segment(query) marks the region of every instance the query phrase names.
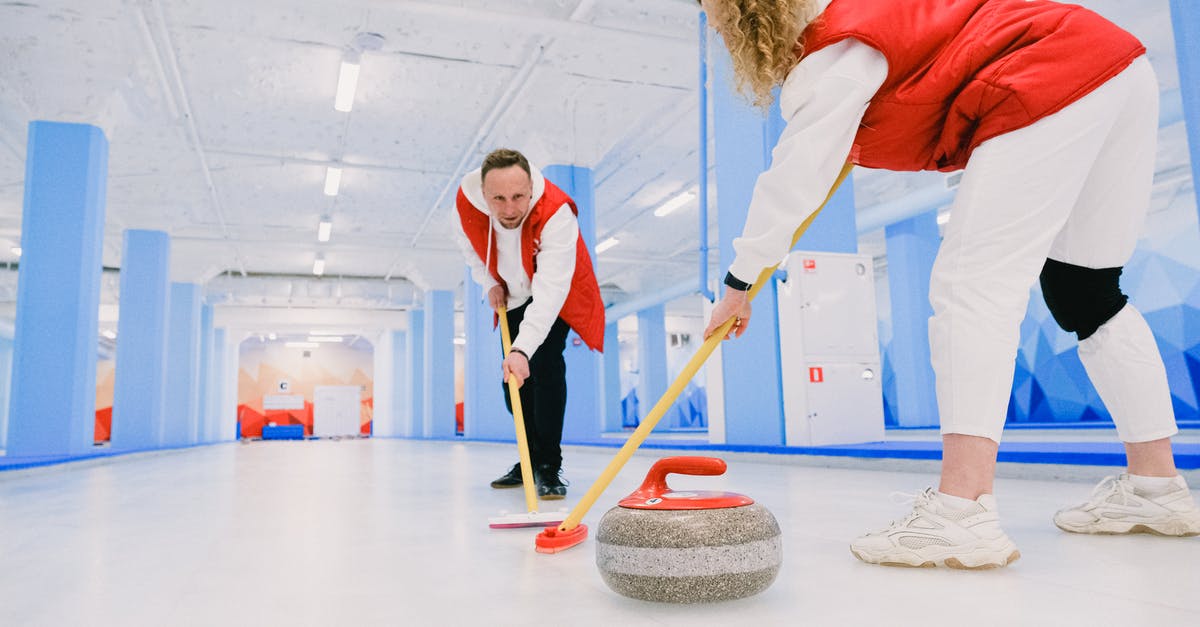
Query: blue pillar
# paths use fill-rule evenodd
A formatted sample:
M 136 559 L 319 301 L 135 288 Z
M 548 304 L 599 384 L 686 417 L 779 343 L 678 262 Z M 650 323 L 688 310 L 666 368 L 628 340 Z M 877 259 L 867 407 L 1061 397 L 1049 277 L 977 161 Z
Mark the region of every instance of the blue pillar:
M 172 447 L 187 446 L 196 443 L 199 418 L 198 413 L 200 385 L 201 306 L 202 294 L 200 286 L 193 283 L 172 283 L 169 302 L 168 345 L 166 372 L 166 396 L 163 429 L 163 445 Z
M 618 321 L 614 320 L 608 322 L 605 332 L 603 386 L 604 430 L 608 432 L 621 432 L 623 428 L 622 412 L 620 350 L 619 344 Z
M 1192 174 L 1193 186 L 1200 190 L 1200 4 L 1194 0 L 1170 0 L 1180 88 L 1184 111 L 1184 116 L 1187 133 Z M 1198 211 L 1200 209 L 1200 191 L 1195 193 Z
M 214 441 L 211 427 L 213 406 L 211 395 L 216 383 L 214 375 L 213 360 L 213 310 L 212 305 L 202 304 L 200 314 L 200 344 L 199 367 L 199 402 L 197 407 L 198 425 L 197 443 L 206 443 Z
M 424 354 L 422 432 L 425 438 L 455 438 L 455 401 L 454 397 L 455 373 L 453 336 L 454 332 L 454 292 L 447 290 L 428 290 L 425 295 Z
M 500 332 L 494 324 L 495 312 L 486 301 L 486 297 L 481 288 L 472 278 L 468 267 L 464 281 L 464 317 L 466 340 L 464 355 L 464 436 L 473 439 L 506 440 L 515 441 L 514 422 L 506 410 L 501 374 L 502 352 Z
M 12 367 L 13 355 L 13 338 L 5 334 L 0 334 L 0 452 L 6 448 L 8 428 L 8 418 L 11 395 Z
M 36 121 L 29 124 L 21 246 L 23 250 L 18 279 L 10 411 L 6 453 L 13 456 L 78 454 L 92 449 L 95 417 L 95 379 L 98 339 L 98 314 L 104 228 L 108 143 L 102 131 L 94 126 Z
M 899 426 L 931 426 L 939 424 L 928 332 L 928 323 L 932 310 L 929 300 L 930 275 L 940 242 L 935 211 L 931 211 L 886 227 L 889 293 L 891 302 L 893 335 L 891 347 L 891 361 L 895 379 L 895 415 Z
M 735 92 L 731 61 L 725 46 L 709 45 L 712 74 L 712 98 L 718 209 L 718 223 L 721 278 L 733 259 L 732 240 L 739 236 L 744 225 L 755 181 L 768 165 L 770 152 L 779 133 L 778 125 L 770 121 Z M 773 282 L 761 289 L 753 303 L 754 316 L 747 332 L 736 340 L 723 343 L 721 351 L 725 393 L 726 441 L 730 444 L 782 445 L 784 441 L 784 420 L 780 375 L 777 300 Z M 740 277 L 752 281 L 758 277 Z
M 666 391 L 667 383 L 665 308 L 661 304 L 638 311 L 638 360 L 639 376 L 638 381 L 639 421 L 645 417 Z M 660 421 L 655 430 L 662 430 L 669 426 L 666 421 Z
M 165 399 L 169 286 L 169 239 L 165 231 L 127 230 L 124 235 L 124 247 L 120 279 L 120 295 L 111 446 L 115 449 L 131 450 L 156 448 L 160 445 Z
M 424 355 L 425 337 L 424 324 L 425 318 L 424 309 L 414 309 L 409 312 L 409 327 L 407 351 L 408 366 L 407 371 L 409 378 L 407 387 L 408 391 L 409 405 L 408 417 L 401 434 L 410 437 L 423 437 L 424 395 L 424 378 L 425 364 Z
M 836 192 L 798 241 L 792 250 L 838 253 L 857 253 L 858 243 L 852 174 Z M 766 118 L 764 145 L 767 151 L 764 162 L 769 164 L 771 159 L 770 152 L 778 142 L 786 125 L 777 99 Z
M 563 433 L 563 441 L 576 441 L 593 440 L 599 437 L 605 425 L 602 413 L 601 378 L 603 356 L 592 351 L 585 345 L 575 332 L 571 331 L 568 335 L 564 356 L 566 371 L 568 394 Z M 595 202 L 593 172 L 590 168 L 568 165 L 550 165 L 543 169 L 544 176 L 558 186 L 575 201 L 578 211 L 577 219 L 580 233 L 589 252 L 589 258 L 593 265 L 596 260 L 592 257 L 595 245 Z
M 858 253 L 858 245 L 853 182 L 853 173 L 834 194 L 834 195 L 792 249 L 817 252 L 846 253 Z
M 230 374 L 227 369 L 229 356 L 226 338 L 227 331 L 223 328 L 215 328 L 212 334 L 211 387 L 208 396 L 209 416 L 208 442 L 220 442 L 235 439 L 241 435 L 236 433 L 236 422 L 235 409 L 226 405 L 227 380 Z
M 392 437 L 401 436 L 410 436 L 411 413 L 411 395 L 409 371 L 408 338 L 409 334 L 404 331 L 392 331 L 392 345 L 393 351 L 391 356 L 392 370 L 392 378 L 390 384 L 393 390 L 392 415 L 386 418 L 388 427 L 382 431 L 376 431 L 377 435 Z

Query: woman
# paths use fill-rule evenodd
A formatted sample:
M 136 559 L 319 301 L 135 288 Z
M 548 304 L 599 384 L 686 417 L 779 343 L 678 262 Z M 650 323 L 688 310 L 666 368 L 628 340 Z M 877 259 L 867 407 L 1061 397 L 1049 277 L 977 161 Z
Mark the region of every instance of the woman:
M 818 207 L 845 161 L 889 170 L 964 170 L 932 275 L 930 337 L 943 440 L 941 484 L 918 495 L 910 515 L 851 543 L 852 553 L 863 561 L 888 565 L 990 568 L 1010 564 L 1020 554 L 1000 526 L 992 492 L 996 457 L 1012 383 L 1014 361 L 1030 287 L 1040 278 L 1048 307 L 1061 327 L 1078 335 L 1080 360 L 1111 413 L 1128 455 L 1128 473 L 1102 481 L 1087 503 L 1057 512 L 1054 523 L 1068 532 L 1200 535 L 1200 511 L 1175 467 L 1169 437 L 1177 432 L 1164 367 L 1148 325 L 1119 289 L 1118 276 L 1133 251 L 1149 202 L 1155 154 L 1158 87 L 1143 46 L 1133 36 L 1086 9 L 1044 0 L 702 0 L 701 4 L 730 51 L 739 87 L 765 109 L 776 86 L 787 125 L 774 152 L 771 168 L 758 179 L 742 236 L 736 240 L 724 296 L 714 309 L 705 336 L 733 316 L 738 337 L 749 324 L 748 282 L 785 255 L 794 229 Z

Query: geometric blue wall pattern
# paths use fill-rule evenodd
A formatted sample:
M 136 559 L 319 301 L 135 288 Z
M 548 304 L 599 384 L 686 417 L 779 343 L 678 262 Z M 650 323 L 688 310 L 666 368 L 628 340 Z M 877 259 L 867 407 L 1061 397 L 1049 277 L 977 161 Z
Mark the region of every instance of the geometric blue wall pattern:
M 1165 362 L 1176 418 L 1180 421 L 1200 421 L 1200 236 L 1193 185 L 1190 179 L 1156 195 L 1138 247 L 1121 278 L 1121 287 L 1148 322 Z M 1027 315 L 1021 326 L 1021 338 L 1007 418 L 1008 423 L 1056 423 L 1065 426 L 1111 422 L 1111 417 L 1089 380 L 1078 357 L 1075 336 L 1061 331 L 1046 308 L 1039 285 L 1032 289 Z M 880 318 L 879 331 L 881 346 L 885 425 L 896 426 L 895 377 L 890 357 L 891 325 L 886 276 L 876 280 Z

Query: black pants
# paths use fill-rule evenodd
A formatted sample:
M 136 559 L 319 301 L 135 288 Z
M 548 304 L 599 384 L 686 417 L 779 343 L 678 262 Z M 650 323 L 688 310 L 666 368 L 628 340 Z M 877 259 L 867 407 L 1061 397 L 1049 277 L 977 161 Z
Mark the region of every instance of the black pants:
M 535 468 L 546 465 L 556 470 L 562 466 L 561 441 L 567 396 L 566 369 L 563 353 L 569 326 L 559 317 L 554 323 L 544 342 L 529 359 L 530 375 L 520 389 L 519 394 L 532 464 Z M 514 339 L 518 334 L 528 303 L 507 312 L 508 325 Z M 506 405 L 510 414 L 513 410 L 507 384 L 502 382 Z

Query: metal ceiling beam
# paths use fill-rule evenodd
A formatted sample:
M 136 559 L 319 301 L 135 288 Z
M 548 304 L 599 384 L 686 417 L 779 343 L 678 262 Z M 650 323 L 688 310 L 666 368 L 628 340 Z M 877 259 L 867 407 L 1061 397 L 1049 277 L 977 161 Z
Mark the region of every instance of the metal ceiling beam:
M 208 154 L 256 159 L 284 164 L 307 165 L 323 167 L 333 166 L 351 170 L 416 173 L 414 174 L 437 176 L 449 176 L 452 172 L 432 170 L 394 164 L 380 164 L 362 163 L 333 159 L 314 159 L 287 155 L 273 154 L 234 149 L 208 147 L 204 148 Z
M 539 38 L 535 43 L 536 49 L 534 53 L 522 66 L 487 116 L 472 140 L 468 145 L 454 171 L 445 184 L 435 201 L 426 212 L 415 234 L 409 243 L 413 247 L 424 233 L 437 210 L 441 208 L 443 202 L 451 190 L 457 189 L 460 178 L 467 172 L 466 167 L 480 146 L 494 130 L 499 121 L 527 86 L 550 41 L 544 38 Z M 399 256 L 392 264 L 393 268 L 399 261 Z
M 468 164 L 479 148 L 491 134 L 502 117 L 527 88 L 535 71 L 549 49 L 556 41 L 554 37 L 537 36 L 534 41 L 535 51 L 520 68 L 478 130 L 473 140 L 469 143 L 453 173 L 449 178 L 433 204 L 426 212 L 416 232 L 410 242 L 410 248 L 414 247 L 424 233 L 435 213 L 441 206 L 447 195 L 459 185 L 460 179 L 466 172 Z M 572 12 L 568 22 L 572 23 L 581 19 L 593 6 L 595 0 L 581 0 Z M 387 273 L 389 277 L 407 253 L 406 251 L 397 255 L 390 265 Z M 407 4 L 424 4 L 422 3 L 403 3 Z
M 183 115 L 188 136 L 198 160 L 212 203 L 212 207 L 222 231 L 228 236 L 228 230 L 221 202 L 216 190 L 205 152 L 199 137 L 187 90 L 183 83 L 177 57 L 174 50 L 174 44 L 166 25 L 165 16 L 159 0 L 148 0 L 154 11 L 161 40 L 165 49 L 161 51 L 152 38 L 146 43 L 152 47 L 151 53 L 158 63 L 169 69 L 170 77 L 178 93 L 178 102 L 180 110 Z M 241 272 L 245 275 L 244 262 L 241 253 L 236 244 L 230 243 L 237 263 Z M 166 64 L 161 63 L 165 56 Z
M 413 0 L 361 0 L 363 4 L 384 10 L 469 21 L 492 27 L 498 31 L 511 32 L 515 29 L 529 35 L 538 34 L 547 34 L 557 37 L 584 38 L 601 38 L 614 40 L 614 44 L 629 46 L 657 45 L 693 49 L 694 41 L 690 27 L 678 36 L 670 34 L 658 34 L 623 28 L 597 25 L 580 21 L 578 16 L 590 10 L 595 0 L 582 0 L 567 20 L 531 15 Z

